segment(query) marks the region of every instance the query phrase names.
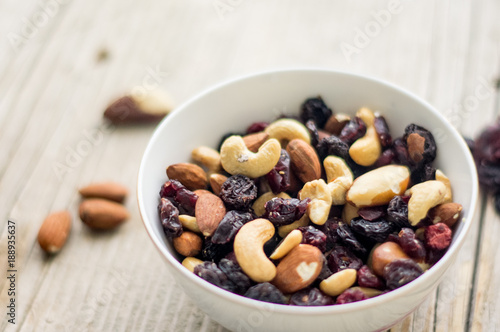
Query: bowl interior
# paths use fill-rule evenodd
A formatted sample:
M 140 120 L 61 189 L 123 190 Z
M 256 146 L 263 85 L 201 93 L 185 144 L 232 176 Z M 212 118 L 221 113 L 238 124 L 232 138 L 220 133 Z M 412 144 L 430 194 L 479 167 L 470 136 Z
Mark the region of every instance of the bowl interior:
M 302 102 L 309 97 L 320 95 L 334 112 L 353 114 L 361 107 L 367 107 L 382 114 L 388 122 L 393 137 L 401 136 L 406 126 L 411 123 L 422 125 L 434 134 L 438 147 L 438 151 L 435 166 L 443 171 L 450 179 L 453 187 L 454 201 L 463 204 L 463 220 L 457 224 L 452 246 L 442 261 L 456 254 L 470 226 L 472 213 L 476 205 L 477 191 L 477 181 L 474 164 L 466 145 L 461 137 L 442 116 L 429 105 L 413 95 L 390 84 L 376 79 L 339 72 L 317 69 L 300 69 L 269 72 L 250 76 L 219 85 L 197 96 L 178 108 L 159 125 L 150 141 L 143 157 L 138 180 L 138 200 L 141 214 L 149 235 L 169 263 L 180 270 L 188 278 L 202 282 L 182 268 L 174 251 L 164 235 L 157 215 L 158 193 L 161 186 L 167 179 L 165 169 L 170 164 L 189 161 L 191 149 L 204 144 L 216 148 L 223 134 L 243 132 L 250 123 L 257 121 L 270 121 L 282 113 L 289 114 L 298 114 Z M 441 261 L 419 279 L 434 273 Z M 234 296 L 235 301 L 249 301 L 242 297 Z M 341 310 L 339 305 L 326 310 Z M 399 289 L 380 297 L 397 293 Z M 283 308 L 282 310 L 297 310 L 297 308 Z M 378 297 L 370 300 L 375 304 Z

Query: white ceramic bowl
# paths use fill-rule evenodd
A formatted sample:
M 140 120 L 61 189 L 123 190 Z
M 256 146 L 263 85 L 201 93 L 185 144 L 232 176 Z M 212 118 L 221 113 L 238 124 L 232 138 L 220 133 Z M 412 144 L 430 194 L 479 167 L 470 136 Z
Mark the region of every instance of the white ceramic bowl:
M 154 133 L 146 149 L 140 168 L 138 180 L 138 204 L 147 232 L 165 260 L 171 273 L 195 303 L 213 319 L 229 329 L 239 331 L 368 331 L 385 329 L 396 323 L 410 313 L 436 288 L 444 273 L 453 262 L 470 229 L 471 220 L 476 204 L 478 188 L 475 166 L 465 143 L 457 131 L 430 105 L 414 95 L 395 86 L 377 79 L 341 72 L 319 69 L 293 69 L 266 72 L 239 78 L 216 86 L 196 96 L 178 108 L 162 121 Z M 165 168 L 170 164 L 189 161 L 191 150 L 200 145 L 216 146 L 224 133 L 243 131 L 251 122 L 272 120 L 281 112 L 297 114 L 301 103 L 308 97 L 321 95 L 334 112 L 354 113 L 363 105 L 382 113 L 387 120 L 393 137 L 401 136 L 406 125 L 412 122 L 423 126 L 433 132 L 438 145 L 438 153 L 435 163 L 450 179 L 453 187 L 454 201 L 463 204 L 463 218 L 457 225 L 451 246 L 445 256 L 427 272 L 416 280 L 390 293 L 360 302 L 335 306 L 313 307 L 283 306 L 253 300 L 227 292 L 205 281 L 191 273 L 180 264 L 178 256 L 164 235 L 160 223 L 157 210 L 159 189 L 166 180 Z

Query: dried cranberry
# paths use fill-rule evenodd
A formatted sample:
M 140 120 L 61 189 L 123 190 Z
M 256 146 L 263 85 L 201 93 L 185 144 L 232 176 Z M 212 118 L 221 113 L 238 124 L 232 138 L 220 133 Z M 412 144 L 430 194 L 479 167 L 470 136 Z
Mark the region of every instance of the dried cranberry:
M 342 294 L 338 296 L 336 300 L 336 304 L 343 304 L 361 301 L 369 298 L 367 296 L 365 293 L 358 289 L 354 288 L 350 288 L 346 290 L 342 293 Z
M 248 276 L 244 274 L 240 266 L 235 262 L 228 259 L 224 258 L 220 260 L 218 266 L 219 268 L 235 286 L 233 292 L 238 294 L 242 294 L 246 292 L 250 287 L 252 283 Z
M 362 287 L 365 287 L 379 289 L 383 289 L 384 287 L 383 281 L 377 276 L 374 273 L 367 265 L 363 265 L 357 272 L 357 277 L 358 285 Z
M 437 146 L 435 142 L 434 138 L 431 132 L 424 128 L 415 124 L 409 124 L 405 129 L 405 133 L 402 140 L 406 142 L 409 136 L 414 133 L 417 134 L 425 139 L 424 148 L 423 153 L 417 158 L 412 159 L 410 155 L 410 158 L 416 164 L 420 163 L 425 164 L 430 163 L 435 160 L 437 150 Z
M 408 205 L 406 201 L 400 196 L 395 196 L 389 203 L 387 210 L 387 220 L 391 222 L 398 229 L 405 227 L 411 227 L 408 218 Z
M 234 239 L 235 235 L 242 226 L 249 221 L 254 219 L 251 213 L 247 212 L 241 212 L 233 210 L 226 213 L 226 214 L 219 224 L 211 239 L 213 243 L 218 244 L 224 244 L 229 242 Z
M 174 180 L 170 180 L 165 182 L 160 191 L 160 197 L 169 199 L 179 210 L 179 213 L 194 216 L 195 207 L 198 197 L 195 193 L 189 190 L 183 185 L 178 181 Z
M 364 219 L 368 221 L 373 221 L 384 216 L 386 212 L 386 207 L 382 206 L 375 206 L 371 207 L 365 207 L 361 208 L 358 210 L 358 214 Z
M 338 137 L 332 135 L 328 137 L 322 139 L 318 144 L 317 151 L 318 149 L 318 155 L 323 159 L 330 155 L 338 156 L 342 158 L 346 161 L 350 159 L 349 152 L 349 146 Z
M 194 274 L 207 281 L 219 287 L 231 292 L 235 292 L 237 288 L 235 284 L 228 278 L 224 272 L 219 269 L 215 263 L 211 262 L 205 262 L 198 265 L 194 269 Z
M 392 137 L 391 137 L 388 125 L 384 117 L 379 115 L 377 115 L 374 120 L 374 126 L 379 138 L 381 144 L 383 148 L 387 148 L 391 146 L 392 144 Z
M 179 211 L 174 205 L 171 201 L 165 198 L 162 198 L 160 203 L 158 207 L 159 211 L 160 218 L 163 228 L 164 232 L 167 237 L 177 237 L 181 235 L 183 231 L 182 225 L 179 220 Z
M 376 168 L 384 166 L 391 164 L 395 161 L 396 157 L 394 150 L 391 148 L 389 148 L 382 152 L 382 153 L 375 163 L 374 166 Z
M 424 235 L 425 235 L 425 245 L 433 250 L 443 250 L 449 247 L 451 243 L 452 237 L 452 232 L 450 228 L 446 224 L 442 223 L 437 223 L 437 224 L 426 227 Z
M 369 221 L 364 219 L 360 217 L 358 217 L 351 220 L 350 229 L 355 233 L 367 239 L 377 242 L 384 242 L 387 237 L 393 230 L 393 224 L 383 219 L 379 219 L 375 221 Z
M 280 226 L 290 224 L 295 221 L 300 219 L 306 211 L 310 199 L 301 200 L 293 198 L 289 199 L 279 198 L 281 197 L 276 197 L 265 203 L 265 211 L 264 217 L 270 221 L 276 226 Z
M 248 289 L 244 296 L 250 298 L 261 301 L 279 304 L 286 304 L 287 300 L 281 291 L 273 285 L 267 282 L 263 282 L 265 283 L 260 283 Z
M 229 177 L 221 186 L 220 195 L 221 199 L 223 200 L 227 207 L 231 209 L 242 210 L 248 209 L 248 208 L 257 197 L 257 188 L 253 180 L 243 175 L 238 174 Z
M 290 174 L 290 158 L 288 152 L 282 148 L 280 158 L 277 163 L 274 167 L 266 176 L 267 181 L 273 193 L 277 194 L 285 191 L 289 189 L 291 183 Z
M 249 134 L 257 133 L 265 130 L 266 128 L 269 124 L 268 122 L 257 122 L 253 123 L 247 128 L 246 133 Z
M 348 225 L 342 222 L 340 222 L 337 231 L 337 233 L 341 239 L 343 243 L 355 252 L 362 255 L 366 255 L 367 251 L 367 250 L 359 241 L 356 237 L 353 232 Z
M 350 145 L 360 138 L 364 136 L 367 128 L 366 125 L 361 118 L 355 117 L 350 120 L 342 130 L 339 136 L 339 138 L 347 144 Z
M 402 228 L 398 235 L 398 242 L 401 247 L 406 254 L 411 257 L 415 259 L 419 259 L 423 260 L 426 256 L 426 251 L 424 245 L 420 240 L 416 238 L 414 231 L 410 228 Z
M 305 100 L 301 107 L 300 116 L 301 120 L 305 123 L 309 120 L 313 120 L 320 129 L 322 129 L 326 123 L 328 119 L 332 114 L 332 110 L 326 105 L 320 96 Z
M 339 218 L 335 217 L 331 218 L 329 218 L 325 223 L 325 224 L 319 227 L 326 236 L 326 250 L 330 250 L 331 249 L 341 240 L 337 232 L 337 230 L 339 226 L 339 222 L 343 221 Z
M 325 252 L 326 250 L 326 244 L 327 236 L 320 230 L 312 226 L 307 226 L 303 227 L 299 227 L 298 230 L 302 232 L 303 240 L 302 238 L 302 243 L 311 245 L 317 247 L 321 252 Z
M 346 268 L 353 269 L 359 269 L 363 265 L 363 261 L 359 258 L 347 248 L 342 246 L 335 246 L 328 257 L 328 266 L 332 273 L 335 273 L 341 270 L 348 269 Z
M 409 154 L 406 145 L 403 141 L 402 138 L 398 138 L 394 140 L 393 144 L 393 148 L 396 158 L 397 162 L 402 165 L 409 166 L 411 165 L 411 162 Z
M 217 244 L 213 243 L 210 237 L 206 237 L 203 243 L 201 254 L 203 260 L 209 261 L 218 262 L 233 250 L 232 242 L 225 244 Z
M 400 287 L 414 280 L 424 273 L 423 271 L 417 263 L 411 259 L 396 259 L 385 266 L 383 272 L 383 276 L 386 282 L 387 287 L 392 290 Z
M 413 185 L 423 182 L 436 179 L 435 178 L 435 174 L 436 170 L 431 164 L 425 164 L 417 168 L 412 170 L 411 174 L 411 178 L 412 184 Z
M 333 305 L 334 303 L 333 299 L 329 296 L 322 292 L 316 288 L 307 288 L 298 291 L 291 296 L 290 301 L 290 305 L 307 306 L 316 306 Z
M 310 141 L 310 145 L 314 147 L 319 143 L 319 135 L 318 130 L 314 121 L 310 120 L 306 122 L 305 125 L 309 132 L 311 140 Z

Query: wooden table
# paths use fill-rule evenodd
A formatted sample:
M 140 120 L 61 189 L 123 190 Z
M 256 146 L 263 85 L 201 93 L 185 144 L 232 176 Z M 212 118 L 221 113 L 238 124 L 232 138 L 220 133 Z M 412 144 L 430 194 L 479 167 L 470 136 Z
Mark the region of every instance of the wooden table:
M 443 112 L 464 135 L 475 136 L 482 127 L 494 121 L 499 110 L 500 38 L 500 2 L 495 0 L 415 1 L 340 1 L 186 0 L 182 1 L 128 0 L 2 0 L 0 4 L 0 213 L 1 226 L 0 265 L 7 270 L 7 220 L 16 223 L 16 325 L 7 323 L 6 309 L 10 284 L 5 277 L 0 278 L 1 330 L 40 331 L 220 331 L 225 330 L 199 310 L 175 283 L 148 237 L 139 217 L 135 194 L 136 175 L 143 151 L 154 127 L 111 129 L 103 125 L 102 112 L 110 101 L 135 86 L 153 86 L 166 90 L 180 103 L 211 85 L 240 75 L 268 69 L 303 66 L 332 68 L 375 76 L 395 83 L 421 96 Z M 497 244 L 500 236 L 500 218 L 495 214 L 491 199 L 482 194 L 472 230 L 456 261 L 439 288 L 415 313 L 390 330 L 392 331 L 500 331 L 500 248 Z M 82 225 L 77 214 L 79 199 L 76 188 L 98 180 L 113 180 L 126 184 L 132 192 L 126 203 L 132 219 L 113 233 L 95 234 Z M 36 242 L 37 230 L 47 214 L 58 209 L 68 209 L 73 214 L 73 229 L 66 247 L 56 256 L 46 257 Z

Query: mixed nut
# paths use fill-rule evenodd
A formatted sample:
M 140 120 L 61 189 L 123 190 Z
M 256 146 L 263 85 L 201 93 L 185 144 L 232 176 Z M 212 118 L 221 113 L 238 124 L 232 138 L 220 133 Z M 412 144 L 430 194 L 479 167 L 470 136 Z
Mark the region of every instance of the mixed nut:
M 218 150 L 203 146 L 192 150 L 193 163 L 179 163 L 168 166 L 166 170 L 169 179 L 162 185 L 160 192 L 159 217 L 165 233 L 183 259 L 182 265 L 203 279 L 228 291 L 254 299 L 281 304 L 300 305 L 328 305 L 355 302 L 379 295 L 402 286 L 417 278 L 442 257 L 451 243 L 453 227 L 460 217 L 462 206 L 453 202 L 450 182 L 443 172 L 433 167 L 437 149 L 432 133 L 416 124 L 407 125 L 403 136 L 393 140 L 385 118 L 367 108 L 362 108 L 352 117 L 342 114 L 334 114 L 321 97 L 306 99 L 301 108 L 300 117 L 283 117 L 270 123 L 260 122 L 252 124 L 244 135 L 224 135 Z

